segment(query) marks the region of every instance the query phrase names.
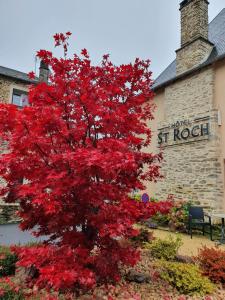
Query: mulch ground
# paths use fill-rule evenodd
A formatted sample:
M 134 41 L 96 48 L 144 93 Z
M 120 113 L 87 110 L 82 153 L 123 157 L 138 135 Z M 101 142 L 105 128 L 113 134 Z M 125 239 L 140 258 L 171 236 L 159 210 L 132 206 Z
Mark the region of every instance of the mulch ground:
M 160 299 L 165 300 L 187 300 L 189 299 L 198 300 L 202 299 L 207 300 L 225 300 L 225 290 L 218 288 L 217 292 L 209 297 L 192 297 L 182 296 L 178 293 L 176 289 L 174 289 L 165 282 L 160 279 L 157 275 L 157 269 L 154 265 L 154 262 L 151 257 L 149 251 L 142 251 L 142 258 L 140 262 L 137 266 L 136 269 L 140 271 L 145 273 L 150 272 L 151 277 L 152 279 L 151 283 L 147 284 L 139 284 L 132 283 L 133 289 L 141 294 L 141 300 L 156 300 Z
M 81 300 L 89 300 L 93 299 L 98 300 L 141 300 L 191 300 L 225 300 L 225 290 L 218 287 L 218 289 L 213 295 L 209 295 L 204 297 L 192 296 L 192 297 L 178 294 L 178 291 L 160 279 L 157 272 L 157 268 L 154 261 L 151 256 L 149 250 L 142 250 L 141 259 L 135 268 L 126 269 L 124 273 L 124 278 L 129 271 L 135 271 L 139 272 L 143 274 L 150 275 L 150 282 L 146 283 L 142 283 L 128 282 L 123 278 L 122 282 L 117 286 L 109 288 L 108 294 L 102 287 L 96 288 L 91 295 L 84 295 L 78 299 Z M 130 291 L 130 295 L 123 291 L 126 289 Z

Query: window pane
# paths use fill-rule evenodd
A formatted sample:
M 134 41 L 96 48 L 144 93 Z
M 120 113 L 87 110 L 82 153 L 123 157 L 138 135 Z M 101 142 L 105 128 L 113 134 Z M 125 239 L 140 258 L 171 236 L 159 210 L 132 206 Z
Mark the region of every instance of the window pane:
M 24 94 L 22 94 L 21 97 L 21 104 L 23 107 L 28 105 L 28 96 Z
M 12 102 L 13 104 L 18 106 L 23 107 L 28 105 L 28 97 L 26 92 L 21 90 L 14 89 L 13 92 L 12 98 Z
M 21 106 L 21 96 L 19 95 L 13 94 L 13 96 L 12 103 L 18 106 Z

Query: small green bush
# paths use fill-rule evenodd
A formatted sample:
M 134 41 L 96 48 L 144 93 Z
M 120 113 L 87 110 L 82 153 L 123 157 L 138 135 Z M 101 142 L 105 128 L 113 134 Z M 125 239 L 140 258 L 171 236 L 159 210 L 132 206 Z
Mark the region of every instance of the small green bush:
M 8 247 L 5 247 L 1 246 L 0 249 L 0 277 L 10 276 L 15 274 L 16 264 L 17 260 L 17 256 L 15 254 L 11 253 Z
M 160 262 L 162 269 L 160 277 L 176 288 L 180 293 L 185 294 L 194 295 L 198 295 L 202 296 L 206 294 L 210 294 L 215 290 L 215 286 L 207 277 L 203 277 L 199 268 L 195 265 L 175 262 Z
M 179 200 L 175 200 L 172 198 L 169 200 L 171 200 L 173 204 L 168 214 L 165 215 L 158 213 L 154 216 L 151 218 L 154 223 L 155 221 L 158 225 L 163 226 L 167 226 L 173 231 L 179 231 L 183 232 L 186 231 L 187 224 L 188 218 L 188 214 L 189 208 L 193 203 L 190 201 Z
M 145 243 L 150 243 L 155 239 L 153 233 L 153 232 L 141 228 L 139 231 L 139 234 L 136 236 L 131 238 L 131 241 L 137 246 L 141 246 Z
M 168 214 L 164 215 L 160 213 L 157 213 L 157 214 L 151 217 L 151 221 L 157 224 L 158 225 L 163 227 L 168 226 L 170 219 L 169 221 L 169 217 Z
M 182 244 L 182 242 L 180 236 L 177 236 L 175 240 L 172 236 L 170 236 L 166 239 L 155 239 L 151 244 L 147 243 L 145 243 L 145 247 L 150 250 L 153 257 L 158 259 L 173 260 L 174 260 L 177 254 L 179 248 Z
M 12 290 L 6 290 L 4 294 L 1 296 L 0 297 L 1 300 L 23 300 L 25 299 L 23 295 L 20 293 L 18 293 Z
M 20 288 L 16 286 L 17 285 L 10 280 L 6 280 L 8 281 L 4 281 L 0 282 L 0 299 L 3 300 L 23 300 L 25 299 L 23 294 Z

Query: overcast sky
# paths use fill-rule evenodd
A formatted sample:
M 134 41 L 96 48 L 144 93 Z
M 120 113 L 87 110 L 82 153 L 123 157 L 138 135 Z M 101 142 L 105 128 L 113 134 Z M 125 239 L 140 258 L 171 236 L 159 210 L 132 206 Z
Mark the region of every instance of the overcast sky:
M 56 32 L 72 31 L 73 35 L 70 41 L 71 52 L 78 51 L 82 48 L 87 48 L 95 64 L 99 62 L 101 56 L 106 53 L 110 53 L 112 61 L 117 64 L 133 61 L 135 57 L 150 58 L 152 62 L 152 69 L 154 79 L 175 57 L 175 50 L 180 46 L 180 19 L 179 6 L 180 0 L 37 0 L 0 0 L 0 65 L 26 72 L 34 70 L 35 62 L 35 52 L 40 49 L 54 50 L 52 36 Z M 210 0 L 209 16 L 210 22 L 225 6 L 225 0 Z

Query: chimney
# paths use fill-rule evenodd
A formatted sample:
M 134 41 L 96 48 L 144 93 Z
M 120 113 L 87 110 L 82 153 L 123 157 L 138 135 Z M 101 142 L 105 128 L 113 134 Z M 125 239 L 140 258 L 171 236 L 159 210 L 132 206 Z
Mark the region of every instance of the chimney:
M 208 8 L 209 2 L 206 0 L 184 0 L 180 3 L 181 21 L 181 48 L 176 51 L 177 57 L 177 75 L 181 74 L 196 67 L 206 61 L 210 54 L 213 48 L 213 44 L 208 40 Z
M 40 82 L 44 82 L 48 83 L 49 73 L 50 73 L 48 65 L 45 63 L 44 62 L 42 59 L 40 63 L 39 74 L 39 80 Z

